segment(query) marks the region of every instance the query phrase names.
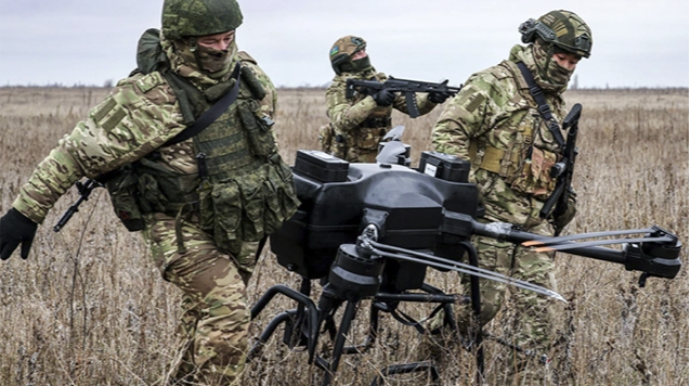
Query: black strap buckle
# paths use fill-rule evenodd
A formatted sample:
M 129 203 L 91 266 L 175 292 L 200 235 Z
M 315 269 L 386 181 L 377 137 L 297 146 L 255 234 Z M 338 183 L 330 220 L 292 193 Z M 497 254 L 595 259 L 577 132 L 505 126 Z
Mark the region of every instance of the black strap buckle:
M 551 112 L 550 107 L 546 104 L 540 104 L 539 106 L 538 104 L 538 109 L 541 114 L 544 118 L 549 119 L 552 121 L 554 120 L 552 119 L 551 118 Z
M 532 86 L 534 87 L 530 87 L 529 90 L 530 94 L 534 97 L 536 97 L 542 94 L 543 92 L 543 90 L 538 86 Z

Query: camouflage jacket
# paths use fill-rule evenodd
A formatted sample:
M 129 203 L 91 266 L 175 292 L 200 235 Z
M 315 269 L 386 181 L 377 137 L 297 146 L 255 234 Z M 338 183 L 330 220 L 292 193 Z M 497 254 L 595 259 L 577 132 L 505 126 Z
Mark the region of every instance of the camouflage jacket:
M 63 194 L 77 181 L 83 177 L 93 178 L 138 160 L 156 150 L 161 154 L 155 162 L 162 168 L 178 174 L 198 175 L 198 168 L 193 147 L 193 138 L 170 146 L 161 146 L 185 129 L 188 123 L 183 116 L 177 96 L 160 72 L 155 71 L 145 75 L 140 73 L 119 81 L 116 87 L 103 102 L 91 109 L 86 119 L 78 123 L 72 133 L 65 136 L 44 160 L 39 164 L 13 204 L 14 208 L 35 222 L 42 223 L 48 211 Z M 276 108 L 277 94 L 271 81 L 251 57 L 245 53 L 238 53 L 243 65 L 249 67 L 266 90 L 266 95 L 260 102 L 260 111 L 272 118 Z
M 529 92 L 529 88 L 516 63 L 522 61 L 534 72 L 534 63 L 530 50 L 517 45 L 511 52 L 510 59 L 472 75 L 452 101 L 448 103 L 432 131 L 432 142 L 436 151 L 455 155 L 472 162 L 470 180 L 478 185 L 487 209 L 487 214 L 495 220 L 524 224 L 528 217 L 533 216 L 535 207 L 540 207 L 555 187 L 555 182 L 549 175 L 550 168 L 559 158 L 560 147 L 555 141 Z M 561 122 L 565 114 L 564 102 L 560 94 L 545 92 L 546 98 L 555 119 Z
M 327 114 L 331 122 L 320 129 L 319 137 L 323 151 L 347 160 L 351 162 L 373 162 L 377 152 L 379 143 L 385 134 L 391 127 L 391 115 L 394 108 L 406 114 L 408 113 L 404 95 L 397 95 L 391 106 L 378 106 L 372 96 L 357 94 L 351 99 L 346 99 L 346 87 L 348 79 L 375 80 L 382 82 L 387 78 L 385 74 L 377 72 L 373 69 L 358 73 L 352 73 L 346 72 L 336 76 L 326 91 Z M 428 93 L 418 93 L 417 98 L 419 111 L 422 115 L 431 111 L 437 105 L 428 100 Z

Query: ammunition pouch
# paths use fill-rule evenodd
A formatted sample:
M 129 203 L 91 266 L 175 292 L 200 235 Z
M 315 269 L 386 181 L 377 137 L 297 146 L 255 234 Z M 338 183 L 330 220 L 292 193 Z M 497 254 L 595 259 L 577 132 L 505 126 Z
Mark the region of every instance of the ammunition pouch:
M 269 236 L 281 227 L 283 222 L 292 216 L 300 205 L 294 186 L 292 169 L 285 163 L 276 152 L 269 160 L 270 166 L 267 177 L 263 184 L 262 188 L 264 193 L 266 209 L 264 213 L 264 233 Z
M 353 137 L 354 132 L 352 133 L 341 132 L 335 129 L 329 124 L 328 126 L 331 133 L 330 150 L 328 153 L 334 156 L 345 160 L 349 160 L 350 151 L 355 148 L 354 135 Z
M 295 192 L 291 169 L 279 159 L 279 155 L 275 154 L 269 157 L 269 164 L 242 177 L 214 183 L 201 183 L 199 190 L 199 211 L 202 229 L 212 235 L 217 245 L 235 256 L 239 256 L 243 242 L 260 241 L 265 235 L 269 235 L 279 229 L 283 221 L 291 216 L 299 205 Z
M 378 151 L 378 146 L 386 132 L 385 128 L 359 128 L 358 131 L 356 147 L 361 150 L 372 151 Z
M 261 114 L 258 101 L 251 99 L 243 102 L 238 108 L 240 119 L 246 132 L 251 154 L 258 156 L 267 156 L 271 154 L 275 151 L 275 141 L 271 129 L 274 123 L 268 116 Z
M 130 232 L 141 231 L 144 227 L 144 222 L 141 210 L 136 200 L 137 192 L 137 177 L 132 165 L 127 165 L 109 176 L 110 178 L 105 182 L 105 186 L 110 196 L 114 211 L 120 220 Z
M 511 152 L 496 148 L 487 144 L 484 148 L 484 153 L 480 160 L 478 159 L 476 142 L 472 142 L 470 149 L 471 160 L 476 167 L 490 171 L 505 179 L 507 184 L 516 192 L 532 196 L 540 200 L 546 200 L 555 189 L 556 181 L 550 174 L 550 170 L 558 160 L 558 154 L 532 147 L 530 158 L 523 158 L 519 152 Z
M 551 169 L 558 160 L 558 155 L 554 153 L 533 147 L 531 158 L 524 160 L 521 169 L 516 177 L 508 180 L 512 189 L 515 191 L 529 194 L 540 200 L 546 200 L 554 190 L 556 185 L 556 180 L 550 174 Z
M 391 126 L 392 120 L 390 116 L 385 116 L 383 117 L 370 117 L 366 119 L 361 126 L 367 128 L 386 128 Z
M 214 236 L 214 240 L 219 247 L 237 255 L 241 248 L 242 239 L 239 233 L 242 215 L 242 204 L 240 194 L 240 187 L 237 181 L 233 180 L 216 184 L 202 183 L 199 190 L 199 212 L 201 224 L 201 228 L 205 231 Z

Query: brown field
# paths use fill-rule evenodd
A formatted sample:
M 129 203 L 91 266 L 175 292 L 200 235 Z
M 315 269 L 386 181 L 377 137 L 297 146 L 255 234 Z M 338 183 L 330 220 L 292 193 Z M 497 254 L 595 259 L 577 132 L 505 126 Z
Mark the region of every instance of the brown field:
M 566 233 L 649 227 L 656 223 L 678 234 L 683 244 L 683 270 L 674 280 L 651 278 L 643 289 L 637 286 L 639 273 L 627 272 L 623 266 L 565 254 L 557 255 L 558 291 L 570 302 L 559 309 L 556 327 L 566 333 L 560 371 L 564 383 L 575 385 L 688 385 L 688 89 L 676 90 L 569 90 L 566 100 L 583 104 L 575 185 L 578 191 L 579 213 Z M 37 234 L 30 258 L 24 262 L 17 254 L 0 266 L 0 384 L 4 386 L 83 385 L 162 385 L 169 359 L 176 354 L 173 342 L 179 295 L 175 288 L 161 280 L 139 235 L 128 233 L 112 213 L 106 192 L 98 189 L 61 233 L 52 232 L 52 225 L 77 197 L 75 188 L 59 201 Z M 83 116 L 108 93 L 102 88 L 0 88 L 0 213 L 8 210 L 20 187 L 36 165 Z M 377 372 L 389 364 L 416 360 L 419 341 L 417 332 L 384 314 L 379 344 L 366 354 L 344 356 L 334 385 L 368 385 Z M 277 123 L 284 157 L 292 164 L 296 149 L 317 149 L 316 130 L 326 122 L 323 90 L 281 90 Z M 306 363 L 306 352 L 285 349 L 280 331 L 263 350 L 263 356 L 249 365 L 244 385 L 294 385 L 321 384 L 322 372 Z M 279 266 L 270 252 L 265 252 L 249 289 L 250 302 L 256 301 L 272 284 L 284 283 L 297 289 L 300 278 Z M 460 349 L 447 355 L 440 367 L 443 385 L 473 385 L 474 360 L 472 354 Z M 413 120 L 396 113 L 393 123 L 407 126 L 403 141 L 412 145 L 414 166 L 421 151 L 429 149 L 429 134 L 440 108 L 426 116 Z M 492 342 L 486 343 L 488 384 L 501 386 L 506 369 L 499 365 L 504 350 Z M 257 335 L 276 313 L 295 306 L 280 296 L 256 319 L 253 334 Z M 459 281 L 456 273 L 429 272 L 428 279 L 451 293 Z M 361 308 L 348 344 L 363 343 L 367 325 L 366 310 Z M 389 385 L 430 385 L 425 375 L 391 378 Z M 499 336 L 511 315 L 509 306 L 488 328 Z M 422 317 L 427 308 L 402 306 L 412 316 Z

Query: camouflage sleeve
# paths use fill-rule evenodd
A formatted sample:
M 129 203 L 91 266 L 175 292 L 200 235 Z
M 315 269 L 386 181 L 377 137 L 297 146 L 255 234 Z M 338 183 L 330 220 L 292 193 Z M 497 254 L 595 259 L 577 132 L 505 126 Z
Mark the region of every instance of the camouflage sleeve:
M 103 102 L 92 109 L 85 120 L 78 123 L 72 133 L 65 136 L 44 160 L 37 167 L 14 202 L 13 207 L 29 218 L 41 224 L 48 211 L 70 186 L 84 176 L 93 178 L 138 159 L 151 152 L 182 131 L 185 127 L 174 93 L 159 73 L 153 73 L 148 75 L 139 75 L 120 81 L 115 89 Z
M 362 123 L 371 113 L 377 106 L 372 96 L 368 96 L 354 103 L 345 97 L 346 85 L 345 81 L 334 81 L 332 85 L 328 88 L 326 93 L 327 109 L 327 114 L 330 119 L 334 129 L 339 132 L 348 132 Z
M 432 102 L 428 100 L 428 93 L 416 93 L 415 96 L 417 102 L 418 110 L 420 115 L 424 115 L 432 111 L 436 105 Z M 407 108 L 406 96 L 403 94 L 401 94 L 396 97 L 393 106 L 396 110 L 409 115 L 409 112 Z
M 470 159 L 469 150 L 470 140 L 483 135 L 493 127 L 499 118 L 496 106 L 501 104 L 500 100 L 504 98 L 500 93 L 500 87 L 496 87 L 496 78 L 486 73 L 480 73 L 472 76 L 461 90 L 445 107 L 435 126 L 432 130 L 432 143 L 435 151 L 455 155 L 464 159 Z

